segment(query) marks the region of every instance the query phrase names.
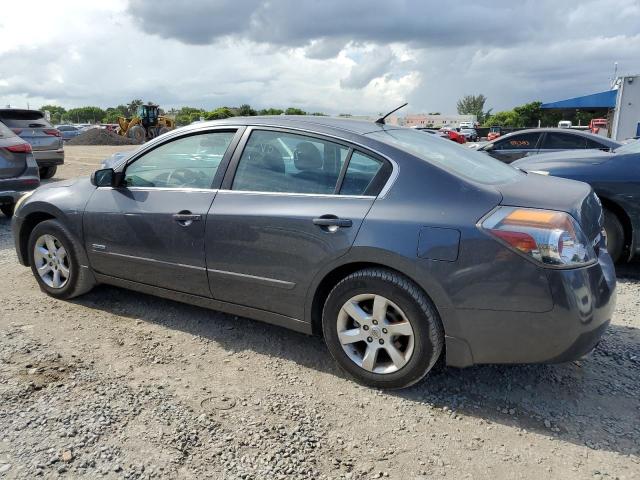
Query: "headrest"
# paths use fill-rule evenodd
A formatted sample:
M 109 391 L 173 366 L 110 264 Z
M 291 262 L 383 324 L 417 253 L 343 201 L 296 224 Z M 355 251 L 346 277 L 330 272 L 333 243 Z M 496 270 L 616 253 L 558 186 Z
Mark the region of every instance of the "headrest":
M 311 142 L 300 142 L 297 146 L 294 152 L 294 164 L 297 169 L 302 171 L 311 170 L 318 170 L 322 168 L 323 164 L 322 154 L 318 148 Z

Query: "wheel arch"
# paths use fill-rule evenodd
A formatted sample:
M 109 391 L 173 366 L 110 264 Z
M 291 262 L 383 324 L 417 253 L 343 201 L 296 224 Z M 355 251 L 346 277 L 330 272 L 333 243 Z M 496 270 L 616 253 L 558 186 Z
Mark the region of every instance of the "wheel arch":
M 633 225 L 629 216 L 625 209 L 618 203 L 607 197 L 599 196 L 603 208 L 609 210 L 615 214 L 622 224 L 624 233 L 624 250 L 626 254 L 629 260 L 633 252 L 634 239 L 635 235 Z
M 405 269 L 401 269 L 389 262 L 385 262 L 357 259 L 353 259 L 334 266 L 321 274 L 311 290 L 307 304 L 307 318 L 311 325 L 313 335 L 322 335 L 322 313 L 325 301 L 333 288 L 343 279 L 349 275 L 357 271 L 369 268 L 380 268 L 385 269 L 406 277 L 417 285 L 432 303 L 439 316 L 441 316 L 438 304 L 430 294 L 412 274 L 407 274 Z
M 46 220 L 57 219 L 57 217 L 49 212 L 39 211 L 34 211 L 25 216 L 18 234 L 19 251 L 20 261 L 23 265 L 28 266 L 29 262 L 28 243 L 31 233 L 36 226 Z

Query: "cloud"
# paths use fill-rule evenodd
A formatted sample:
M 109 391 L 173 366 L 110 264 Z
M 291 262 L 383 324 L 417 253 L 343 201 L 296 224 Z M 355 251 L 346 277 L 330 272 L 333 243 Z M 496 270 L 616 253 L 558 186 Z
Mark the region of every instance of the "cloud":
M 35 11 L 25 2 L 9 2 L 4 8 L 0 31 L 0 104 L 31 105 L 54 102 L 70 107 L 85 104 L 108 106 L 139 98 L 158 102 L 167 107 L 187 105 L 207 107 L 248 103 L 255 107 L 290 106 L 331 113 L 377 113 L 407 100 L 411 103 L 406 111 L 432 111 L 455 112 L 455 103 L 463 94 L 484 93 L 488 98 L 487 108 L 504 109 L 533 100 L 554 100 L 607 89 L 615 60 L 624 73 L 640 73 L 640 3 L 636 0 L 619 0 L 614 7 L 600 0 L 567 1 L 547 0 L 482 0 L 453 6 L 415 0 L 295 0 L 193 0 L 187 3 L 164 0 L 120 0 L 105 2 L 70 1 L 63 4 L 44 4 Z M 24 18 L 29 18 L 29 28 L 38 35 L 24 35 Z

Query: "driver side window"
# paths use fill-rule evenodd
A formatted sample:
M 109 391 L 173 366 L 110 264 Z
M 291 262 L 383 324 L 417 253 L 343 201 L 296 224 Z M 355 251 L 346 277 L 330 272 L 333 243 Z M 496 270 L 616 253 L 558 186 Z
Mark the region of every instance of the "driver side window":
M 125 185 L 129 187 L 210 188 L 218 168 L 235 134 L 234 130 L 222 132 L 211 132 L 182 137 L 164 144 L 147 153 L 128 166 L 125 171 Z

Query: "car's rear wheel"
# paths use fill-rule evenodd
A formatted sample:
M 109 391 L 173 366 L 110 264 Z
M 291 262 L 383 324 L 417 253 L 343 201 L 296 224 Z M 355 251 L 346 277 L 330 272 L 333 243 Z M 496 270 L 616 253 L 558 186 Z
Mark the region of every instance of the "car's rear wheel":
M 11 203 L 13 204 L 5 204 L 0 206 L 0 210 L 5 216 L 10 218 L 12 217 L 14 212 L 15 204 Z
M 53 178 L 57 170 L 57 166 L 49 166 L 47 167 L 41 167 L 39 170 L 39 174 L 41 179 L 48 179 Z
M 332 355 L 343 369 L 362 384 L 378 388 L 401 388 L 409 386 L 421 380 L 435 364 L 442 352 L 444 340 L 444 332 L 437 312 L 431 301 L 417 285 L 399 273 L 383 269 L 366 269 L 351 274 L 336 285 L 327 298 L 323 313 L 323 331 L 325 340 Z
M 54 297 L 64 299 L 69 299 L 87 292 L 93 287 L 93 280 L 88 268 L 81 266 L 78 260 L 78 252 L 81 247 L 63 224 L 56 220 L 47 220 L 37 225 L 31 233 L 28 242 L 29 260 L 32 271 L 42 290 Z
M 617 215 L 608 209 L 604 209 L 604 226 L 607 238 L 607 249 L 614 262 L 619 262 L 622 260 L 624 247 L 624 228 Z

